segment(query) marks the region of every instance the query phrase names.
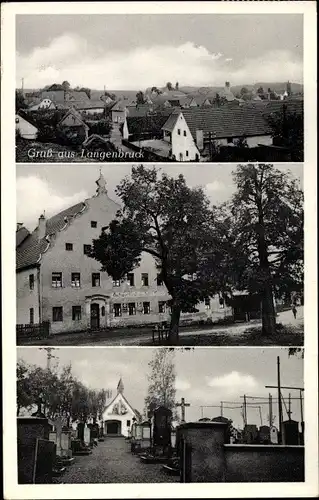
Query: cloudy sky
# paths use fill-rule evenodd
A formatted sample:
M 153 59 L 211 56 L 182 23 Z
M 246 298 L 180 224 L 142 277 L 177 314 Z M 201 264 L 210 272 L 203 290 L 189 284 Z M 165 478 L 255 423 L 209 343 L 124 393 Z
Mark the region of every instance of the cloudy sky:
M 153 85 L 161 87 L 168 81 L 182 85 L 216 86 L 223 85 L 226 80 L 234 84 L 252 84 L 258 82 L 283 82 L 288 80 L 301 83 L 303 79 L 303 19 L 301 14 L 232 14 L 225 14 L 113 15 L 18 15 L 16 19 L 17 87 L 21 86 L 23 76 L 25 88 L 40 88 L 45 85 L 66 80 L 73 86 L 85 86 L 102 90 L 104 85 L 110 90 L 144 89 Z
M 131 166 L 127 164 L 113 164 L 101 166 L 97 164 L 85 165 L 62 165 L 54 164 L 45 166 L 31 165 L 17 165 L 17 182 L 16 186 L 17 194 L 17 222 L 22 222 L 30 230 L 35 229 L 39 216 L 45 211 L 47 218 L 68 207 L 94 195 L 96 188 L 95 182 L 98 178 L 100 167 L 106 180 L 109 197 L 116 201 L 119 201 L 115 193 L 116 186 L 125 176 L 130 174 Z M 213 204 L 218 204 L 229 199 L 234 191 L 235 187 L 232 178 L 232 171 L 236 168 L 235 164 L 193 165 L 171 165 L 164 164 L 156 167 L 161 171 L 175 177 L 182 173 L 185 177 L 188 185 L 193 187 L 202 186 Z M 303 164 L 295 164 L 285 165 L 276 164 L 276 168 L 286 171 L 290 170 L 293 176 L 300 180 L 301 188 L 303 183 Z
M 176 375 L 176 399 L 185 398 L 191 405 L 186 411 L 187 421 L 197 420 L 202 417 L 201 405 L 219 406 L 221 401 L 236 403 L 241 400 L 241 396 L 268 397 L 269 390 L 276 399 L 276 389 L 266 389 L 264 385 L 276 385 L 276 359 L 280 355 L 281 373 L 281 385 L 286 386 L 303 387 L 303 360 L 298 356 L 288 357 L 288 349 L 272 348 L 263 349 L 257 348 L 197 348 L 193 350 L 176 349 L 174 355 Z M 154 348 L 60 348 L 53 352 L 60 367 L 71 362 L 74 374 L 83 382 L 93 388 L 111 389 L 115 397 L 118 380 L 122 377 L 124 384 L 124 394 L 132 406 L 142 412 L 144 407 L 144 399 L 147 393 L 147 375 L 149 371 L 148 363 L 154 355 Z M 29 363 L 46 367 L 46 352 L 36 348 L 18 348 L 18 359 L 23 359 Z M 236 426 L 242 426 L 241 408 L 229 409 L 225 406 L 237 406 L 224 403 L 224 416 L 233 419 Z M 248 411 L 248 423 L 260 425 L 259 409 L 250 407 Z M 292 418 L 300 421 L 299 404 L 298 400 L 292 400 Z M 219 408 L 204 408 L 203 416 L 210 417 L 219 416 Z M 261 409 L 263 424 L 267 424 L 268 405 L 263 404 Z M 290 391 L 293 397 L 298 397 L 300 392 Z M 289 391 L 283 390 L 284 397 L 288 397 Z M 273 410 L 274 416 L 278 415 L 275 404 Z

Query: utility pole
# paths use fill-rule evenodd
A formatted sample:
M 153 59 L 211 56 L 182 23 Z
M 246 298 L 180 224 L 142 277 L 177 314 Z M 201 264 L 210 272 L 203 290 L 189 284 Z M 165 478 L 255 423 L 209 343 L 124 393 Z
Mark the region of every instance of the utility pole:
M 52 352 L 53 351 L 56 349 L 52 347 L 47 347 L 45 348 L 40 348 L 40 350 L 45 350 L 47 353 L 47 370 L 50 371 L 51 369 L 51 359 L 55 358 L 57 357 L 53 355 Z
M 269 426 L 271 427 L 273 422 L 272 405 L 272 396 L 269 392 Z
M 244 420 L 244 424 L 247 425 L 247 408 L 246 395 L 244 395 L 244 403 L 243 412 Z
M 21 92 L 23 96 L 24 94 L 24 78 L 21 78 Z
M 282 416 L 282 402 L 281 398 L 280 373 L 280 358 L 281 357 L 277 356 L 277 379 L 278 399 L 278 407 L 279 423 L 280 443 L 283 444 L 283 435 Z
M 223 416 L 223 401 L 221 401 L 220 407 L 220 411 L 222 418 Z
M 186 422 L 185 417 L 185 408 L 190 406 L 190 403 L 186 403 L 184 398 L 181 398 L 181 402 L 176 404 L 177 407 L 181 407 L 181 423 L 185 423 Z

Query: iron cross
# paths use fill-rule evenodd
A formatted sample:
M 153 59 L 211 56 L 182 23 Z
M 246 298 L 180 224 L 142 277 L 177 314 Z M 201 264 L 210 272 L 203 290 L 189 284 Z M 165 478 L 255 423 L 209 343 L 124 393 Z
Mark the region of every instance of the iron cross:
M 185 421 L 185 408 L 190 406 L 190 403 L 186 403 L 184 398 L 181 398 L 181 402 L 176 404 L 177 407 L 181 407 L 181 422 L 184 423 Z

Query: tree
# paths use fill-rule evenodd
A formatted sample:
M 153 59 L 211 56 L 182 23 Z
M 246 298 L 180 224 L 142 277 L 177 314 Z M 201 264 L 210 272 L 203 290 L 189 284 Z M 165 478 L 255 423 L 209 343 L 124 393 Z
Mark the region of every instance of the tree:
M 16 378 L 17 382 L 17 416 L 19 416 L 21 409 L 30 407 L 32 405 L 33 401 L 31 390 L 28 377 L 28 367 L 22 360 L 18 360 L 16 373 L 18 374 Z
M 91 97 L 91 89 L 86 87 L 81 87 L 79 90 L 79 91 L 84 92 L 87 94 L 88 99 L 92 98 Z
M 173 89 L 172 83 L 171 82 L 167 82 L 166 85 L 167 90 L 172 91 Z
M 145 104 L 146 102 L 146 100 L 143 92 L 141 91 L 139 91 L 136 95 L 136 102 L 138 105 Z
M 113 220 L 93 243 L 91 256 L 102 264 L 102 269 L 117 280 L 123 280 L 128 272 L 138 266 L 143 252 L 153 256 L 161 278 L 170 294 L 171 319 L 170 323 L 169 342 L 174 345 L 177 341 L 181 311 L 193 310 L 197 303 L 219 290 L 219 262 L 224 254 L 223 241 L 215 237 L 214 228 L 214 214 L 210 207 L 210 203 L 200 188 L 189 188 L 182 174 L 174 179 L 163 173 L 159 179 L 156 168 L 146 169 L 141 165 L 132 168 L 131 178 L 125 177 L 117 187 L 116 191 L 123 203 L 123 208 L 117 213 L 117 219 Z
M 238 289 L 247 289 L 260 295 L 262 311 L 262 330 L 264 334 L 271 335 L 275 333 L 276 327 L 274 304 L 274 294 L 278 296 L 287 291 L 302 286 L 303 278 L 303 195 L 296 181 L 288 174 L 282 172 L 269 164 L 249 164 L 238 166 L 233 175 L 237 188 L 230 205 L 233 222 L 233 273 L 235 277 L 235 282 Z
M 175 90 L 179 90 L 179 82 L 176 82 L 175 86 Z
M 245 87 L 243 87 L 240 92 L 241 96 L 243 96 L 247 94 L 248 94 L 248 89 Z
M 286 147 L 291 151 L 292 157 L 292 161 L 303 161 L 304 155 L 304 126 L 303 113 L 291 112 L 287 111 L 287 105 L 283 104 L 281 111 L 272 113 L 268 116 L 267 120 L 272 130 L 273 141 L 275 145 Z
M 159 95 L 163 92 L 156 87 L 154 85 L 151 89 L 152 94 L 153 93 L 157 93 L 155 94 Z
M 15 95 L 15 109 L 17 113 L 20 109 L 25 109 L 28 107 L 25 101 L 25 99 L 22 92 L 18 90 L 16 90 Z
M 63 80 L 62 85 L 63 90 L 67 91 L 70 90 L 70 86 L 71 87 L 69 82 L 68 81 L 64 81 Z
M 175 379 L 174 352 L 166 348 L 162 349 L 157 349 L 154 354 L 153 359 L 148 364 L 150 371 L 148 378 L 148 391 L 145 400 L 146 414 L 151 413 L 159 406 L 163 406 L 173 411 L 175 407 L 175 398 L 176 394 L 175 383 Z
M 259 94 L 263 95 L 264 94 L 264 90 L 262 86 L 260 86 L 257 90 L 257 94 Z

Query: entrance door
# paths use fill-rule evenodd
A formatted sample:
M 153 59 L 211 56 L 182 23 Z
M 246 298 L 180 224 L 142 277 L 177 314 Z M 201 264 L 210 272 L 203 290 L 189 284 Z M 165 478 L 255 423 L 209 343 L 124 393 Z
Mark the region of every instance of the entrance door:
M 107 421 L 106 423 L 105 421 L 106 427 L 106 434 L 109 435 L 120 435 L 121 433 L 121 422 L 119 421 Z
M 93 303 L 92 303 L 90 307 L 91 317 L 91 327 L 92 329 L 99 328 L 100 324 L 100 311 L 99 304 Z

